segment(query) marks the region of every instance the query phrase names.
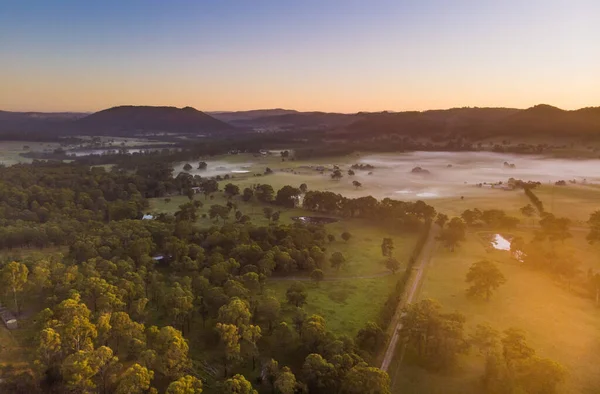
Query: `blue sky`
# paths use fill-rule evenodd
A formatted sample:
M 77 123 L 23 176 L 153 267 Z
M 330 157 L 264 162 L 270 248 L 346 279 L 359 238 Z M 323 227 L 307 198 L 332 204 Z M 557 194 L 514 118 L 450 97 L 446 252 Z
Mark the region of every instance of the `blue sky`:
M 338 0 L 266 1 L 23 1 L 0 2 L 0 109 L 56 111 L 60 110 L 91 111 L 122 104 L 193 106 L 202 110 L 232 110 L 279 107 L 350 112 L 362 110 L 404 110 L 469 106 L 497 106 L 526 107 L 543 102 L 566 108 L 600 105 L 600 2 L 591 0 L 419 1 Z

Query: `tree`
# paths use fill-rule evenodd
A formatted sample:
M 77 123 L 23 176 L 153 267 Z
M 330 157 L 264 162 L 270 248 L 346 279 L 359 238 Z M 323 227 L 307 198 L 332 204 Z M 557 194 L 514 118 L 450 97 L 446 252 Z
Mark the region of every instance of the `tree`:
M 295 282 L 286 290 L 286 296 L 288 303 L 296 306 L 297 307 L 302 307 L 306 302 L 308 295 L 305 288 L 303 284 L 299 282 Z
M 59 354 L 61 350 L 61 340 L 60 335 L 54 329 L 50 328 L 46 328 L 41 331 L 39 338 L 39 344 L 37 350 L 37 362 L 47 368 L 53 365 L 55 360 Z
M 375 355 L 380 348 L 385 344 L 387 337 L 385 333 L 381 327 L 376 323 L 370 321 L 366 323 L 365 328 L 361 328 L 357 334 L 355 342 L 359 349 L 363 350 L 371 354 L 371 355 Z
M 18 262 L 12 261 L 4 266 L 0 272 L 0 278 L 2 279 L 3 287 L 7 290 L 12 291 L 16 312 L 18 316 L 20 312 L 17 294 L 21 292 L 27 282 L 29 271 L 27 267 L 23 264 Z
M 218 322 L 225 324 L 232 324 L 241 327 L 249 324 L 250 322 L 251 314 L 247 303 L 239 298 L 233 297 L 229 302 L 229 303 L 221 307 L 218 312 Z
M 521 211 L 522 215 L 528 218 L 530 218 L 534 216 L 536 212 L 535 208 L 530 204 L 528 204 L 521 208 L 520 209 L 520 213 Z
M 274 223 L 275 222 L 279 221 L 280 217 L 280 212 L 278 211 L 276 212 L 275 212 L 271 215 L 271 219 Z
M 335 270 L 339 270 L 342 266 L 346 264 L 346 259 L 341 252 L 337 251 L 333 253 L 332 254 L 330 258 L 331 267 L 337 269 Z
M 490 356 L 495 353 L 499 343 L 499 333 L 488 324 L 478 324 L 474 333 L 470 337 L 469 342 L 478 349 L 480 354 L 484 356 Z
M 271 386 L 273 393 L 275 390 L 274 384 L 279 374 L 279 365 L 277 361 L 273 359 L 271 359 L 265 363 L 263 367 L 263 371 L 262 375 L 265 376 L 267 381 L 268 381 Z
M 209 217 L 212 219 L 219 218 L 223 220 L 224 223 L 226 221 L 229 216 L 229 212 L 230 212 L 229 208 L 226 206 L 216 204 L 211 206 L 209 210 Z
M 227 197 L 234 197 L 239 194 L 240 194 L 240 190 L 239 186 L 236 185 L 231 183 L 229 183 L 225 185 L 224 190 L 225 194 L 229 196 Z
M 273 199 L 274 194 L 274 190 L 272 186 L 268 184 L 260 184 L 262 185 L 258 185 L 256 189 L 255 194 L 257 198 L 260 202 L 267 203 L 271 202 Z
M 565 379 L 567 374 L 565 368 L 556 362 L 549 359 L 533 357 L 525 363 L 519 373 L 517 379 L 521 387 L 523 387 L 526 393 L 535 394 L 554 394 L 558 392 L 558 387 Z
M 273 170 L 271 168 L 267 167 L 266 168 L 264 172 L 265 175 L 269 175 L 273 173 Z
M 441 228 L 443 228 L 447 222 L 448 222 L 449 218 L 448 216 L 442 213 L 438 213 L 437 218 L 435 222 Z
M 270 221 L 272 217 L 273 213 L 273 208 L 269 207 L 265 207 L 264 209 L 263 207 L 263 213 L 264 217 Z
M 310 275 L 311 278 L 317 285 L 318 288 L 320 282 L 324 279 L 324 274 L 322 270 L 320 269 L 316 269 L 312 271 Z
M 445 243 L 447 247 L 454 251 L 456 246 L 465 239 L 466 235 L 466 226 L 463 220 L 457 217 L 453 217 L 450 221 L 448 225 L 442 232 L 439 238 Z
M 600 209 L 591 214 L 588 223 L 590 227 L 590 231 L 586 238 L 591 245 L 597 241 L 600 241 Z
M 193 167 L 192 167 L 190 163 L 186 163 L 183 167 L 184 172 L 185 171 L 188 171 L 192 170 Z
M 211 195 L 216 192 L 218 191 L 218 183 L 216 180 L 210 179 L 205 179 L 207 180 L 203 180 L 200 186 L 204 195 L 206 200 L 210 194 Z
M 343 381 L 341 393 L 346 394 L 391 394 L 390 387 L 390 376 L 384 371 L 374 367 L 368 367 L 366 364 L 362 363 L 353 367 L 348 373 Z
M 504 336 L 501 341 L 502 345 L 502 351 L 504 359 L 509 370 L 513 368 L 518 362 L 531 358 L 535 353 L 534 349 L 527 345 L 525 336 L 523 331 L 515 328 L 510 328 L 504 331 Z
M 474 210 L 465 210 L 461 215 L 461 217 L 468 226 L 472 226 L 476 221 L 481 220 L 482 214 L 482 213 L 479 209 L 475 208 Z
M 207 168 L 207 163 L 203 161 L 200 161 L 198 165 L 197 169 L 202 170 L 206 170 Z
M 236 325 L 230 324 L 216 323 L 216 329 L 219 334 L 224 347 L 225 358 L 224 359 L 224 372 L 226 377 L 228 373 L 227 370 L 228 363 L 239 359 L 241 350 L 240 341 L 241 337 L 239 329 Z
M 249 188 L 245 188 L 243 191 L 242 197 L 243 201 L 248 202 L 251 200 L 254 195 L 254 194 L 253 190 Z
M 308 188 L 307 184 L 305 183 L 303 183 L 299 186 L 299 191 L 300 189 L 301 193 L 305 194 L 307 192 Z
M 341 238 L 345 241 L 346 241 L 346 242 L 350 240 L 352 236 L 349 232 L 344 232 L 341 234 Z
M 307 356 L 302 367 L 302 375 L 308 387 L 310 393 L 329 393 L 336 392 L 337 379 L 335 366 L 322 357 L 320 354 L 312 353 Z
M 136 363 L 126 370 L 121 377 L 116 390 L 115 394 L 142 394 L 147 392 L 150 388 L 150 384 L 154 376 L 154 372 Z
M 386 259 L 386 263 L 385 264 L 387 269 L 389 270 L 394 274 L 398 271 L 400 267 L 400 263 L 399 262 L 396 258 L 392 257 L 390 257 Z
M 394 247 L 393 240 L 390 238 L 383 238 L 381 246 L 382 255 L 385 257 L 391 257 L 393 252 Z
M 330 243 L 335 241 L 335 236 L 333 234 L 329 234 L 328 233 L 327 238 Z
M 259 299 L 255 314 L 255 317 L 268 324 L 268 329 L 270 333 L 272 330 L 273 324 L 279 317 L 281 307 L 280 303 L 278 299 L 272 296 L 264 296 Z
M 158 331 L 154 342 L 153 347 L 157 354 L 155 370 L 168 378 L 176 379 L 182 376 L 184 371 L 189 367 L 190 363 L 188 356 L 189 347 L 186 340 L 182 337 L 182 332 L 170 326 L 165 326 Z
M 483 297 L 487 300 L 489 300 L 493 291 L 506 282 L 506 278 L 493 262 L 487 260 L 483 260 L 473 264 L 470 268 L 466 276 L 466 282 L 472 285 L 467 289 L 467 295 L 471 297 Z
M 275 199 L 275 204 L 281 206 L 289 208 L 293 208 L 296 206 L 299 197 L 301 193 L 300 189 L 287 185 L 281 188 L 277 193 Z
M 355 174 L 355 172 L 351 169 L 350 168 L 347 172 L 348 175 L 350 176 L 354 176 Z
M 95 325 L 89 321 L 91 313 L 85 304 L 81 302 L 79 293 L 73 292 L 71 297 L 63 301 L 57 306 L 55 315 L 56 321 L 56 329 L 61 336 L 63 349 L 70 352 L 77 352 L 83 350 L 89 350 L 93 349 L 93 345 L 92 341 L 97 337 L 97 330 Z
M 201 394 L 203 385 L 201 380 L 189 375 L 185 375 L 177 380 L 170 383 L 166 391 L 166 394 Z
M 572 237 L 572 235 L 569 231 L 570 219 L 566 218 L 558 218 L 553 215 L 549 213 L 545 213 L 539 223 L 541 227 L 541 231 L 535 235 L 540 239 L 544 239 L 548 238 L 552 242 L 558 240 L 562 242 L 568 238 Z
M 286 366 L 282 368 L 274 384 L 275 389 L 281 394 L 294 394 L 295 390 L 296 390 L 297 384 L 295 375 L 291 372 L 290 368 Z
M 468 348 L 468 342 L 464 337 L 464 329 L 465 317 L 458 313 L 441 313 L 441 305 L 430 299 L 424 299 L 417 303 L 410 304 L 405 308 L 401 317 L 402 327 L 399 334 L 406 344 L 415 354 L 416 360 L 425 367 L 436 370 L 452 366 L 456 361 L 458 354 L 466 352 Z
M 354 180 L 352 183 L 353 186 L 357 189 L 361 187 L 362 187 L 362 183 L 358 181 Z
M 258 392 L 252 388 L 251 384 L 244 376 L 240 374 L 236 374 L 231 378 L 227 379 L 224 383 L 223 388 L 223 394 L 258 394 Z
M 91 351 L 79 351 L 68 356 L 61 365 L 61 373 L 65 381 L 65 385 L 68 390 L 72 392 L 80 392 L 84 393 L 91 392 L 97 387 L 93 379 L 98 371 L 98 367 L 93 359 L 93 355 Z
M 335 169 L 331 175 L 331 178 L 334 180 L 340 180 L 343 176 L 340 170 L 338 169 Z

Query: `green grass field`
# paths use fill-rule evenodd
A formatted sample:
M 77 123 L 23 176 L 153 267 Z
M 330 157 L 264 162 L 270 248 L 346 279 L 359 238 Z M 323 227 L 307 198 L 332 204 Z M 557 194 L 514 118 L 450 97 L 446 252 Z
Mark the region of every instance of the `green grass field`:
M 346 334 L 352 337 L 369 321 L 378 321 L 380 309 L 393 289 L 400 274 L 370 279 L 351 279 L 335 281 L 325 281 L 320 283 L 318 287 L 312 282 L 304 282 L 308 295 L 307 304 L 303 307 L 309 315 L 318 314 L 325 318 L 328 329 L 337 334 Z M 294 282 L 285 280 L 272 280 L 267 283 L 267 288 L 273 291 L 283 304 L 286 300 L 285 295 L 287 288 Z
M 441 302 L 445 310 L 462 312 L 467 318 L 467 331 L 472 330 L 476 324 L 487 322 L 497 329 L 502 330 L 514 326 L 525 330 L 530 344 L 536 349 L 538 355 L 556 360 L 568 369 L 569 377 L 561 392 L 570 394 L 581 393 L 597 393 L 600 386 L 600 376 L 597 372 L 597 366 L 600 360 L 600 315 L 592 300 L 575 295 L 564 286 L 554 281 L 546 274 L 528 269 L 509 257 L 508 252 L 498 251 L 487 252 L 479 236 L 470 232 L 466 243 L 453 253 L 440 246 L 430 264 L 420 294 L 421 299 L 432 298 Z M 432 374 L 413 368 L 403 368 L 395 378 L 394 393 L 477 393 L 477 378 L 483 373 L 483 360 L 478 356 L 470 355 L 463 358 L 459 367 L 447 374 Z M 470 300 L 465 297 L 465 276 L 471 264 L 483 258 L 497 261 L 508 282 L 497 291 L 489 302 Z M 592 256 L 593 250 L 580 251 L 580 256 Z M 567 241 L 574 249 L 580 240 Z

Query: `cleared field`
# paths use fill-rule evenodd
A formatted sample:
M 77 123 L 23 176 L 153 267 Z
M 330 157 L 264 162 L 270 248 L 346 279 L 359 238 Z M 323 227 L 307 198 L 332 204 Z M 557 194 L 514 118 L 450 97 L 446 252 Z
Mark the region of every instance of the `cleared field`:
M 369 321 L 377 321 L 381 307 L 394 287 L 400 274 L 396 274 L 374 279 L 351 279 L 327 282 L 321 282 L 319 287 L 310 282 L 304 282 L 307 289 L 308 296 L 307 303 L 304 308 L 309 315 L 316 314 L 323 316 L 329 329 L 337 334 L 346 334 L 354 337 L 359 330 Z M 273 291 L 282 304 L 286 302 L 285 292 L 292 283 L 291 281 L 277 281 L 273 280 L 268 282 L 267 288 Z
M 569 377 L 561 392 L 570 394 L 581 393 L 597 393 L 600 386 L 600 376 L 597 372 L 597 366 L 600 361 L 600 315 L 592 300 L 576 296 L 564 286 L 557 283 L 544 273 L 530 270 L 510 258 L 507 252 L 497 251 L 487 252 L 481 238 L 471 232 L 466 242 L 454 253 L 440 247 L 431 262 L 419 297 L 439 300 L 447 311 L 459 311 L 467 317 L 467 333 L 478 324 L 487 322 L 500 331 L 513 326 L 527 331 L 528 341 L 537 351 L 538 355 L 556 360 L 568 369 Z M 432 374 L 413 368 L 403 368 L 395 380 L 395 393 L 478 393 L 477 380 L 483 371 L 483 359 L 473 354 L 463 358 L 458 369 L 447 374 Z M 465 295 L 465 276 L 471 264 L 482 259 L 490 259 L 498 262 L 501 270 L 507 278 L 507 283 L 498 290 L 489 302 L 469 300 Z M 590 256 L 591 250 L 581 252 Z M 569 247 L 575 247 L 579 241 Z
M 327 244 L 327 254 L 340 251 L 346 258 L 347 262 L 346 266 L 337 270 L 332 269 L 327 263 L 324 269 L 326 277 L 340 277 L 373 275 L 387 273 L 381 253 L 381 242 L 384 237 L 389 237 L 393 239 L 395 248 L 394 255 L 401 264 L 401 270 L 406 265 L 415 245 L 418 235 L 417 233 L 409 233 L 381 227 L 371 221 L 359 219 L 341 219 L 340 221 L 326 225 L 327 232 L 335 236 L 335 241 Z M 256 202 L 242 202 L 239 197 L 232 200 L 244 214 L 250 216 L 253 224 L 260 225 L 267 225 L 271 223 L 264 217 L 263 210 L 267 205 Z M 160 212 L 173 213 L 177 211 L 178 206 L 189 201 L 186 196 L 172 196 L 168 202 L 163 199 L 150 199 L 151 205 L 150 212 Z M 211 205 L 216 204 L 224 205 L 229 200 L 219 191 L 212 200 L 205 200 L 203 196 L 197 195 L 195 198 L 203 202 L 204 206 L 199 209 L 200 214 L 208 214 Z M 281 209 L 280 223 L 293 223 L 292 218 L 296 216 L 309 216 L 315 214 L 300 208 L 293 209 Z M 197 224 L 202 227 L 211 227 L 215 222 L 208 217 L 198 219 Z M 340 235 L 344 232 L 349 232 L 352 237 L 348 242 L 343 241 Z M 277 212 L 278 207 L 270 206 Z
M 544 185 L 535 189 L 534 192 L 544 203 L 545 210 L 561 217 L 568 217 L 575 222 L 581 224 L 585 222 L 589 219 L 591 213 L 600 209 L 600 188 L 596 185 L 577 185 L 567 184 L 567 186 Z
M 8 166 L 20 163 L 28 163 L 32 161 L 32 159 L 20 156 L 20 153 L 23 153 L 31 151 L 51 151 L 59 147 L 60 144 L 43 142 L 19 141 L 0 141 L 0 163 Z

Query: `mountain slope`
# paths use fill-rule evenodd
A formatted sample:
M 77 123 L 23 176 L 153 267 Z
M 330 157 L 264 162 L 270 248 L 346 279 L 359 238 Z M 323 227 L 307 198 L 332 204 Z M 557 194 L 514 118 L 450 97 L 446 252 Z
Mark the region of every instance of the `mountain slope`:
M 190 107 L 181 108 L 169 107 L 134 106 L 119 106 L 94 113 L 75 122 L 74 128 L 84 133 L 107 134 L 118 134 L 138 132 L 164 132 L 193 134 L 208 134 L 220 132 L 231 132 L 237 130 L 232 126 L 214 118 L 209 115 Z

